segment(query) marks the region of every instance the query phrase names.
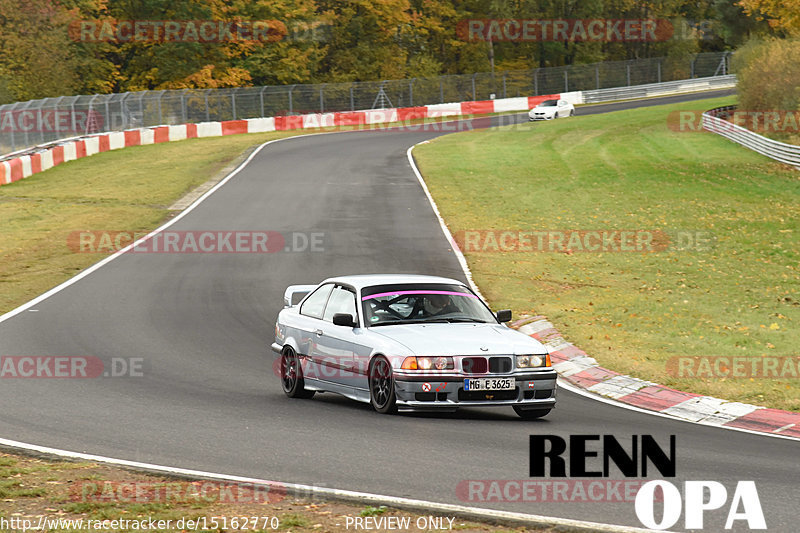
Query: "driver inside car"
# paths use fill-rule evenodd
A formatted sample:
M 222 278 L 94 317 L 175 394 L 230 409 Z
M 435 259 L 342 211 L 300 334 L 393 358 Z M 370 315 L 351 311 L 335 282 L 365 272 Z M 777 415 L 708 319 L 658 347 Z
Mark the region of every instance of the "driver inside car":
M 431 294 L 426 296 L 423 305 L 423 309 L 426 316 L 432 316 L 443 315 L 451 313 L 459 312 L 462 310 L 452 302 L 451 297 L 445 294 Z

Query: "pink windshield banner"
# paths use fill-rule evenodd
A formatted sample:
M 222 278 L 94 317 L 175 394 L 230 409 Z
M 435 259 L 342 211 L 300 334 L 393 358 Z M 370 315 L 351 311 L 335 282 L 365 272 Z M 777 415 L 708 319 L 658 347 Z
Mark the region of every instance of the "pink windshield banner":
M 362 301 L 387 296 L 395 296 L 417 294 L 427 294 L 452 295 L 476 298 L 478 297 L 469 293 L 451 291 L 429 290 L 407 290 L 405 291 L 397 291 L 380 293 L 362 297 Z

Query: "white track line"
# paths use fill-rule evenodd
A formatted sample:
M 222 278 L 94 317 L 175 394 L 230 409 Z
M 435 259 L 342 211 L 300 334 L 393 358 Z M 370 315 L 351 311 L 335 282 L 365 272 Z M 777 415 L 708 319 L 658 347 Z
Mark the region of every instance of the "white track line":
M 595 531 L 615 533 L 636 533 L 653 531 L 646 529 L 519 513 L 441 503 L 323 487 L 281 482 L 248 477 L 236 476 L 136 462 L 39 446 L 0 438 L 0 448 L 22 449 L 41 454 L 85 461 L 99 462 L 121 467 L 160 473 L 167 475 L 262 485 L 274 488 L 300 498 L 310 499 L 314 497 L 351 502 L 381 504 L 391 506 L 395 508 L 425 512 L 448 513 L 464 518 L 487 522 L 521 525 L 552 526 L 563 527 L 578 531 Z
M 596 531 L 614 533 L 636 533 L 650 531 L 645 529 L 560 518 L 501 511 L 388 496 L 369 493 L 271 481 L 137 462 L 46 447 L 0 438 L 0 447 L 62 457 L 98 462 L 159 473 L 284 487 L 298 496 L 315 496 L 354 502 L 383 504 L 403 509 L 442 513 L 452 513 L 468 519 L 518 525 L 555 526 L 580 531 Z M 124 253 L 172 225 L 189 213 L 241 171 L 267 145 L 277 142 L 318 135 L 356 132 L 361 130 L 353 130 L 341 132 L 325 132 L 306 134 L 271 140 L 262 144 L 235 169 L 178 215 L 140 239 L 104 259 L 50 290 L 0 317 L 0 324 L 65 289 L 109 263 Z M 412 160 L 412 164 L 441 223 L 443 222 Z M 459 261 L 465 261 L 457 246 L 455 247 Z M 469 273 L 466 262 L 461 265 Z M 477 290 L 469 277 L 471 285 Z M 453 243 L 452 237 L 446 232 Z
M 642 408 L 600 396 L 567 382 L 559 376 L 558 381 L 560 387 L 585 397 L 611 405 L 638 412 L 688 423 L 702 425 L 770 437 L 798 441 L 800 438 L 772 433 L 768 433 L 730 426 L 689 421 L 669 414 Z M 440 212 L 414 160 L 412 152 L 415 147 L 430 141 L 423 141 L 408 148 L 407 157 L 412 169 L 424 191 L 439 222 L 441 228 L 445 236 L 451 244 L 453 251 L 456 255 L 459 262 L 470 285 L 474 291 L 480 295 L 480 291 L 474 281 L 465 257 L 455 241 Z

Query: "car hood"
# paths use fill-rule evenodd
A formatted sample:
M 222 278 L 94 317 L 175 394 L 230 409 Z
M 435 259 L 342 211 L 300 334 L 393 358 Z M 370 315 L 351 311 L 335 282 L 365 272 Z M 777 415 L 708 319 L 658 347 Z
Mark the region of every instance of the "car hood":
M 530 112 L 530 114 L 532 114 L 536 112 L 543 112 L 546 114 L 554 114 L 558 108 L 554 106 L 548 106 L 546 107 L 537 107 L 533 108 Z
M 543 354 L 548 351 L 539 341 L 507 327 L 495 324 L 462 323 L 458 324 L 435 324 L 388 325 L 369 328 L 375 333 L 402 344 L 416 355 L 479 355 L 502 354 Z

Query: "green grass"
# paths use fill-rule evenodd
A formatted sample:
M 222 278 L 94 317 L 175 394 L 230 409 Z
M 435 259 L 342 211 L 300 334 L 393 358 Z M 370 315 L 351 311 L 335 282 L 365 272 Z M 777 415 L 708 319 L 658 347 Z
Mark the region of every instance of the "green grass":
M 310 526 L 310 522 L 306 516 L 302 514 L 298 513 L 287 513 L 280 516 L 280 528 L 285 529 L 295 527 L 300 528 L 304 528 Z
M 361 511 L 360 516 L 365 517 L 375 516 L 383 514 L 387 511 L 387 507 L 385 506 L 373 507 L 375 506 L 368 506 Z
M 466 256 L 476 280 L 493 307 L 546 315 L 567 338 L 609 368 L 685 390 L 790 410 L 800 410 L 799 379 L 714 379 L 680 378 L 666 374 L 666 361 L 677 356 L 796 356 L 800 335 L 799 235 L 800 172 L 773 162 L 718 136 L 703 132 L 672 132 L 666 124 L 670 110 L 703 110 L 734 102 L 730 97 L 511 127 L 447 135 L 415 148 L 414 155 L 451 231 L 478 230 L 662 230 L 675 237 L 677 230 L 705 231 L 714 236 L 711 248 L 637 253 L 466 252 Z

